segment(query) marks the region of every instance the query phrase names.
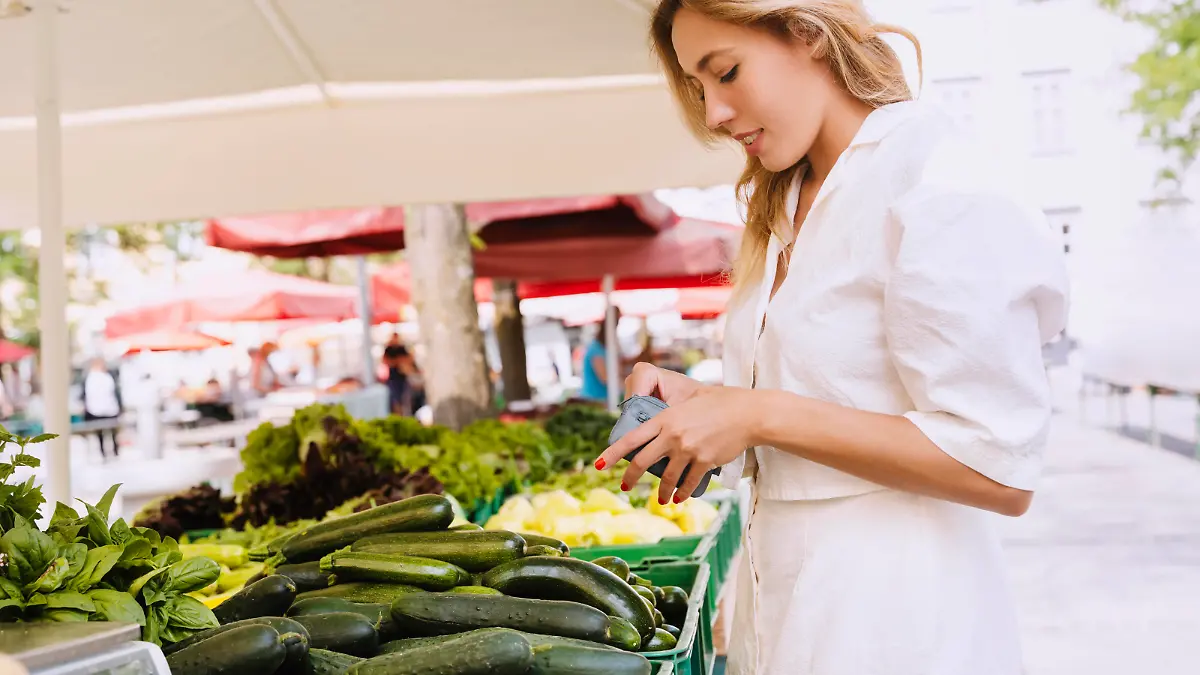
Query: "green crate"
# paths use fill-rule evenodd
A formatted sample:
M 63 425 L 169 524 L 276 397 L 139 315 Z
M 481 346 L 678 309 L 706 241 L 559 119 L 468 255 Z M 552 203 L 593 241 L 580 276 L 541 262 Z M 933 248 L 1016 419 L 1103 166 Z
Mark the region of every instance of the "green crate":
M 666 537 L 655 543 L 580 547 L 572 549 L 572 557 L 590 561 L 601 557 L 616 556 L 633 566 L 693 560 L 706 535 L 687 535 L 676 537 Z
M 497 490 L 490 500 L 480 500 L 474 503 L 467 511 L 467 517 L 470 522 L 481 525 L 486 524 L 487 520 L 496 514 L 507 499 L 516 492 L 516 486 L 508 485 Z
M 652 671 L 652 675 L 674 675 L 674 664 L 667 662 L 659 662 L 654 664 L 654 668 Z
M 653 662 L 665 662 L 673 665 L 675 675 L 710 675 L 715 658 L 712 632 L 713 624 L 708 603 L 706 599 L 710 575 L 709 565 L 703 562 L 674 562 L 654 564 L 638 567 L 634 572 L 657 586 L 679 586 L 689 592 L 688 610 L 677 646 L 671 650 L 642 653 Z

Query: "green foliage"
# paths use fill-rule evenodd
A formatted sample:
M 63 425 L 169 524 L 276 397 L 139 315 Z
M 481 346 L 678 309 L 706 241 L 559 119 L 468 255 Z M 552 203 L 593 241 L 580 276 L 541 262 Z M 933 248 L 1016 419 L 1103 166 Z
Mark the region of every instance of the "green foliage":
M 1155 3 L 1127 0 L 1099 0 L 1102 6 L 1129 21 L 1145 27 L 1154 35 L 1150 44 L 1128 68 L 1139 79 L 1139 86 L 1133 94 L 1128 111 L 1138 115 L 1143 123 L 1141 135 L 1155 143 L 1167 156 L 1167 165 L 1159 171 L 1160 182 L 1178 185 L 1184 172 L 1194 161 L 1200 148 L 1200 118 L 1196 93 L 1200 90 L 1200 8 L 1195 0 L 1174 0 Z

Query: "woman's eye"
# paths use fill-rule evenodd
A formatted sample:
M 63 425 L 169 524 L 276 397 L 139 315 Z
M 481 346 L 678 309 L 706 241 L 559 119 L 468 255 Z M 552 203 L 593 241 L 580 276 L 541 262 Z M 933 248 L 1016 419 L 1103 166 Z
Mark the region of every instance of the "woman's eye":
M 738 70 L 738 66 L 734 66 L 725 74 L 720 78 L 720 83 L 730 83 L 736 78 Z

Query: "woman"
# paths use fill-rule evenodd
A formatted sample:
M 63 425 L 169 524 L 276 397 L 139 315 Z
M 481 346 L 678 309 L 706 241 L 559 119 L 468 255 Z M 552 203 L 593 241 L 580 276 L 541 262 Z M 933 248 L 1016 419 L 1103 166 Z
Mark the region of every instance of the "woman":
M 628 393 L 661 396 L 671 407 L 605 451 L 596 464 L 600 470 L 649 442 L 624 473 L 626 488 L 663 455 L 671 458 L 657 498 L 682 502 L 706 470 L 719 466 L 727 484 L 751 476 L 754 499 L 739 575 L 728 671 L 733 674 L 908 675 L 1016 674 L 1022 670 L 1015 620 L 990 512 L 1019 516 L 1029 507 L 1052 414 L 1040 347 L 1064 325 L 1067 286 L 1064 262 L 1046 223 L 979 176 L 986 157 L 960 152 L 944 119 L 914 103 L 897 57 L 879 34 L 909 32 L 874 23 L 854 0 L 662 0 L 652 18 L 652 37 L 678 102 L 703 139 L 733 138 L 748 154 L 738 191 L 747 206 L 747 231 L 734 270 L 735 294 L 727 317 L 723 386 L 708 385 L 640 363 L 626 381 Z M 681 487 L 677 479 L 686 465 L 692 469 Z

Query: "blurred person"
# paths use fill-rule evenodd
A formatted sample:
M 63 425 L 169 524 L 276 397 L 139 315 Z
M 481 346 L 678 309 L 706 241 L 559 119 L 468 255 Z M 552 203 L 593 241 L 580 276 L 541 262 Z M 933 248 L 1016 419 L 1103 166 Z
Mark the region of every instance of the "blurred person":
M 393 414 L 402 415 L 407 414 L 407 409 L 410 403 L 410 378 L 415 369 L 411 353 L 403 344 L 398 334 L 393 334 L 385 346 L 382 358 L 382 362 L 387 371 L 386 382 L 389 394 L 389 409 Z
M 579 397 L 590 401 L 603 402 L 607 401 L 608 384 L 606 355 L 607 351 L 607 338 L 604 321 L 597 325 L 596 333 L 584 352 L 582 359 L 582 382 Z M 639 359 L 632 359 L 620 356 L 619 345 L 613 345 L 618 351 L 618 364 L 621 369 L 627 369 Z M 619 324 L 621 317 L 620 311 L 615 305 L 612 309 L 615 315 L 614 323 Z M 649 358 L 649 353 L 644 349 L 638 358 Z
M 254 397 L 261 398 L 279 389 L 281 385 L 278 377 L 270 361 L 270 356 L 279 348 L 272 342 L 265 342 L 259 348 L 250 350 L 251 362 L 249 377 L 250 385 L 250 394 Z
M 82 393 L 85 421 L 102 420 L 117 420 L 122 412 L 122 408 L 116 380 L 108 370 L 103 358 L 92 359 L 89 370 L 84 379 Z M 118 428 L 114 428 L 97 433 L 98 442 L 102 458 L 107 459 L 105 449 L 106 439 L 111 440 L 114 459 L 119 455 Z
M 738 189 L 748 217 L 742 248 L 733 266 L 734 293 L 727 314 L 722 386 L 708 386 L 676 373 L 639 363 L 626 381 L 627 394 L 657 395 L 671 406 L 604 451 L 596 468 L 612 467 L 633 449 L 646 446 L 623 473 L 627 490 L 660 458 L 670 458 L 657 497 L 661 503 L 686 500 L 706 472 L 719 466 L 728 486 L 749 478 L 753 503 L 738 577 L 727 673 L 731 675 L 1016 674 L 1023 672 L 1015 612 L 992 519 L 995 514 L 1019 516 L 1029 509 L 1053 412 L 1040 347 L 1065 325 L 1068 285 L 1062 251 L 1041 213 L 1018 202 L 987 175 L 992 158 L 959 145 L 944 117 L 915 104 L 899 59 L 882 34 L 899 34 L 921 50 L 911 32 L 874 22 L 858 0 L 660 0 L 651 20 L 651 38 L 676 100 L 698 138 L 737 142 L 748 156 Z

